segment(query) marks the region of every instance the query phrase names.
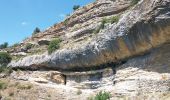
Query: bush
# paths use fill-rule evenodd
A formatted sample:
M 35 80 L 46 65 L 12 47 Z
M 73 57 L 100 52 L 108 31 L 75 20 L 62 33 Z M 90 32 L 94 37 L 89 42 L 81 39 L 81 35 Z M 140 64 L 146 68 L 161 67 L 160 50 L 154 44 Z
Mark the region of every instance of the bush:
M 0 90 L 8 88 L 7 87 L 7 83 L 0 81 Z
M 12 73 L 12 68 L 4 66 L 0 66 L 0 73 L 4 73 L 8 74 Z
M 137 4 L 140 0 L 131 0 L 131 5 L 133 5 Z
M 16 43 L 11 46 L 11 47 L 15 47 L 19 46 L 19 43 Z
M 68 23 L 68 19 L 65 19 L 67 20 L 63 20 L 65 21 L 63 22 L 66 27 Z
M 32 35 L 34 35 L 41 32 L 41 30 L 37 27 L 36 27 L 33 32 Z
M 25 47 L 26 50 L 27 48 L 27 50 L 32 48 L 33 46 L 33 44 L 29 43 L 27 43 Z
M 119 20 L 119 16 L 113 16 L 110 21 L 112 23 L 110 24 L 117 23 Z
M 95 34 L 99 33 L 101 29 L 104 29 L 105 25 L 108 21 L 105 17 L 104 19 L 102 19 L 100 26 L 96 28 L 93 32 Z
M 73 8 L 74 11 L 78 9 L 79 7 L 80 9 L 80 5 L 74 5 Z
M 95 34 L 96 34 L 100 32 L 100 27 L 99 27 L 92 32 Z
M 109 100 L 111 98 L 111 94 L 107 92 L 104 92 L 100 91 L 94 98 L 92 97 L 89 98 L 89 100 Z
M 11 57 L 8 53 L 4 52 L 0 52 L 0 65 L 6 65 L 11 62 L 12 58 Z
M 56 50 L 57 49 L 59 49 L 60 45 L 61 39 L 57 38 L 53 40 L 49 43 L 48 50 L 49 55 L 50 54 Z
M 114 16 L 111 18 L 103 18 L 99 27 L 98 27 L 92 32 L 95 34 L 99 33 L 101 29 L 104 29 L 105 28 L 105 24 L 108 23 L 112 23 L 110 24 L 117 23 L 119 20 L 119 16 Z
M 106 18 L 104 18 L 101 23 L 100 28 L 100 29 L 104 29 L 106 23 L 108 22 Z
M 8 47 L 8 43 L 6 42 L 0 45 L 0 49 L 4 49 Z
M 34 86 L 31 84 L 19 84 L 18 86 L 17 84 L 17 89 L 26 90 L 30 89 Z

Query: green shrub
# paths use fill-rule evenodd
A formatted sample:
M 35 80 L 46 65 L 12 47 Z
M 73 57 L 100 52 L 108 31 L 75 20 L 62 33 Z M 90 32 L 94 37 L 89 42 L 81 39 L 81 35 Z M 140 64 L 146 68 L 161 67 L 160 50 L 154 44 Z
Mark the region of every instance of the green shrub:
M 12 47 L 16 47 L 19 46 L 19 43 L 16 43 L 12 45 Z
M 113 16 L 110 21 L 112 23 L 110 24 L 117 23 L 119 20 L 119 16 Z
M 12 73 L 12 68 L 4 66 L 0 66 L 0 73 L 4 73 L 8 74 Z
M 99 33 L 101 29 L 104 29 L 105 28 L 105 24 L 108 23 L 112 23 L 110 24 L 117 23 L 119 20 L 119 16 L 114 16 L 111 18 L 103 18 L 99 27 L 98 27 L 92 32 L 95 34 Z
M 108 21 L 105 17 L 104 19 L 102 19 L 100 26 L 96 28 L 93 32 L 95 34 L 99 33 L 101 29 L 104 29 L 105 25 Z
M 100 32 L 100 27 L 99 27 L 92 32 L 95 34 L 96 34 Z
M 27 43 L 25 47 L 27 50 L 32 48 L 33 46 L 33 44 L 29 43 Z
M 12 58 L 11 57 L 8 53 L 4 52 L 0 52 L 0 65 L 6 65 L 11 62 Z
M 4 49 L 8 47 L 8 43 L 6 42 L 2 44 L 0 44 L 0 49 Z
M 0 90 L 8 88 L 7 87 L 7 83 L 5 82 L 0 81 Z
M 80 9 L 80 5 L 74 5 L 73 8 L 74 11 L 78 9 L 79 7 Z
M 67 20 L 63 20 L 65 21 L 63 22 L 66 27 L 68 23 L 68 19 L 65 19 Z
M 18 86 L 17 84 L 17 89 L 26 90 L 30 89 L 34 86 L 31 84 L 19 84 Z
M 140 0 L 131 0 L 131 5 L 133 5 L 137 4 Z
M 100 29 L 104 29 L 105 25 L 108 21 L 105 17 L 101 22 Z
M 107 92 L 103 91 L 105 92 L 100 91 L 95 97 L 90 97 L 89 100 L 109 100 L 111 98 L 111 94 Z
M 36 27 L 33 32 L 32 35 L 34 35 L 41 32 L 41 30 L 37 27 Z
M 57 49 L 59 49 L 61 40 L 60 38 L 57 38 L 53 40 L 49 43 L 48 50 L 49 55 L 50 54 L 56 50 Z

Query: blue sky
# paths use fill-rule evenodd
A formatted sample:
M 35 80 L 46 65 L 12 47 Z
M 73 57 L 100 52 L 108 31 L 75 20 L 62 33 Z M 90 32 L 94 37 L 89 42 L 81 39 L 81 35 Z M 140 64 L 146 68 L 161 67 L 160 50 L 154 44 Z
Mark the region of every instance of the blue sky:
M 95 0 L 0 0 L 0 44 L 4 42 L 8 42 L 10 45 L 21 41 L 27 37 L 30 37 L 32 33 L 32 31 L 36 28 L 34 27 L 38 27 L 42 30 L 43 30 L 54 24 L 63 20 L 65 15 L 68 14 L 72 13 L 73 11 L 72 9 L 73 5 L 80 5 L 82 6 L 94 1 Z

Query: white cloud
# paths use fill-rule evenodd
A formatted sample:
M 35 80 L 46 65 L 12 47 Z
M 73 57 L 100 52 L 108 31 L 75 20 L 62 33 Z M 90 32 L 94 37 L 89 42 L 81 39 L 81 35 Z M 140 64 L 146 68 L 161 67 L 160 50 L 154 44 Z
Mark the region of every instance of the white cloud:
M 23 26 L 28 25 L 28 23 L 24 21 L 20 24 Z

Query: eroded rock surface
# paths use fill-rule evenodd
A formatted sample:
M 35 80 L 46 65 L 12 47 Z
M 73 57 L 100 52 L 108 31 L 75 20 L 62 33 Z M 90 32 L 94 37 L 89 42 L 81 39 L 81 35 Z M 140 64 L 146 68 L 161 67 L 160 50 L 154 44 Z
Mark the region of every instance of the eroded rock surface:
M 30 56 L 24 58 L 16 62 L 12 62 L 9 66 L 15 67 L 28 68 L 44 68 L 63 69 L 67 70 L 68 69 L 91 67 L 112 62 L 116 62 L 123 59 L 144 53 L 149 50 L 162 44 L 167 42 L 169 39 L 170 23 L 169 14 L 170 4 L 169 0 L 165 0 L 161 1 L 157 0 L 143 0 L 133 7 L 128 9 L 125 13 L 121 14 L 119 22 L 111 25 L 105 28 L 102 32 L 98 33 L 95 37 L 92 37 L 90 41 L 86 41 L 85 43 L 80 45 L 76 45 L 71 49 L 65 48 L 58 50 L 50 55 L 47 54 Z
M 15 69 L 19 68 L 26 71 L 17 72 L 16 71 L 12 73 L 10 77 L 14 79 L 49 85 L 64 85 L 68 87 L 77 88 L 85 90 L 91 90 L 94 94 L 101 90 L 109 91 L 116 96 L 129 95 L 133 96 L 140 95 L 145 95 L 151 93 L 169 93 L 170 89 L 170 50 L 170 0 L 140 0 L 137 4 L 133 5 L 131 4 L 131 0 L 95 0 L 97 1 L 77 10 L 64 21 L 51 27 L 45 31 L 34 36 L 24 41 L 21 45 L 24 45 L 31 42 L 37 46 L 38 44 L 44 50 L 46 50 L 47 46 L 50 41 L 45 41 L 58 37 L 63 40 L 59 50 L 57 50 L 51 54 L 48 53 L 27 55 L 19 60 L 14 60 L 8 65 Z M 110 23 L 105 23 L 103 29 L 100 29 L 98 33 L 93 33 L 102 23 L 103 18 L 109 19 L 113 17 L 119 17 L 118 22 Z M 30 50 L 34 51 L 37 47 Z M 35 71 L 27 71 L 29 70 L 37 70 Z

